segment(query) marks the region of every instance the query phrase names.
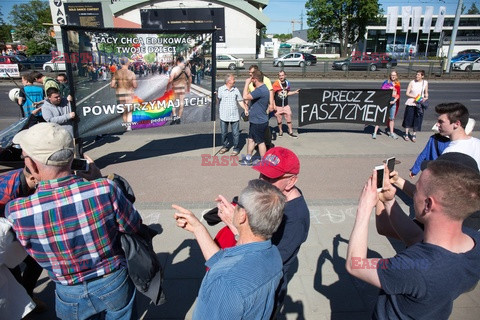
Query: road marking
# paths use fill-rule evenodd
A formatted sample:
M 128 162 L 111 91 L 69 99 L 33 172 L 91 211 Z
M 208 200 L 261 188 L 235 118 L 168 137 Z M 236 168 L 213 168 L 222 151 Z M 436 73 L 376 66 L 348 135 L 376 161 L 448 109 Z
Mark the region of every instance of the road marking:
M 480 100 L 480 99 L 471 99 L 472 102 L 479 102 Z
M 79 105 L 94 95 L 98 92 L 102 90 L 111 84 L 106 84 L 106 85 L 100 88 L 89 95 L 80 100 L 76 105 Z

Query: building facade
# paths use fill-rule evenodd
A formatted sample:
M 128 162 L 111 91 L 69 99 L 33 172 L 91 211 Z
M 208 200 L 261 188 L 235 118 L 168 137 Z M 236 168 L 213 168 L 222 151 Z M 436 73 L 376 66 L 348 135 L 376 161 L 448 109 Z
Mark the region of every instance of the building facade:
M 63 51 L 60 25 L 76 25 L 90 27 L 119 28 L 142 28 L 147 24 L 149 28 L 154 28 L 160 31 L 172 27 L 167 20 L 174 16 L 181 16 L 174 24 L 180 31 L 197 26 L 204 29 L 210 22 L 210 28 L 215 28 L 221 36 L 217 39 L 217 54 L 234 54 L 240 57 L 249 58 L 255 58 L 260 50 L 260 30 L 268 25 L 269 19 L 262 11 L 268 4 L 269 0 L 231 1 L 226 0 L 208 1 L 188 0 L 176 1 L 148 0 L 144 1 L 110 0 L 59 0 L 50 2 L 51 11 L 54 24 L 55 36 L 58 50 Z M 191 17 L 202 17 L 202 23 Z M 147 17 L 155 17 L 153 21 Z
M 432 19 L 432 25 L 430 29 L 430 33 L 423 33 L 420 27 L 419 33 L 413 33 L 410 31 L 406 33 L 402 31 L 401 20 L 399 18 L 396 33 L 386 33 L 386 15 L 379 25 L 368 26 L 366 33 L 366 42 L 359 46 L 359 51 L 384 53 L 385 52 L 397 56 L 430 56 L 447 57 L 455 18 L 455 15 L 445 15 L 443 27 L 441 32 L 434 32 L 434 28 L 437 18 L 435 14 Z M 480 15 L 461 15 L 454 48 L 453 54 L 466 49 L 480 49 Z M 423 15 L 421 22 L 423 26 Z

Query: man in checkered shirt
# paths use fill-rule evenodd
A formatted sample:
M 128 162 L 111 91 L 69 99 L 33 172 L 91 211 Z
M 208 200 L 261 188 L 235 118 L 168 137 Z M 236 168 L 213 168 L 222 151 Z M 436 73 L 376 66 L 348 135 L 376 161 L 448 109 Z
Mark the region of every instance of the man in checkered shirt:
M 85 319 L 100 313 L 106 313 L 106 319 L 130 319 L 134 317 L 135 288 L 127 273 L 125 259 L 120 243 L 120 233 L 137 233 L 142 221 L 139 214 L 114 183 L 106 178 L 88 181 L 71 174 L 71 164 L 73 157 L 73 141 L 71 135 L 60 125 L 53 123 L 41 123 L 19 133 L 14 137 L 13 142 L 21 147 L 26 166 L 39 183 L 36 192 L 29 197 L 16 199 L 8 203 L 5 209 L 5 215 L 12 224 L 18 239 L 32 257 L 45 269 L 56 285 L 56 308 L 57 316 L 62 319 Z
M 243 98 L 239 90 L 235 86 L 235 76 L 232 74 L 227 74 L 225 80 L 225 84 L 218 89 L 217 100 L 219 103 L 219 108 L 222 142 L 223 146 L 219 153 L 223 154 L 227 152 L 229 148 L 229 142 L 227 138 L 229 124 L 231 125 L 233 138 L 233 150 L 231 155 L 235 156 L 239 154 L 239 139 L 240 135 L 239 126 L 239 119 L 238 104 L 245 110 L 245 113 L 248 117 L 248 106 L 243 102 Z

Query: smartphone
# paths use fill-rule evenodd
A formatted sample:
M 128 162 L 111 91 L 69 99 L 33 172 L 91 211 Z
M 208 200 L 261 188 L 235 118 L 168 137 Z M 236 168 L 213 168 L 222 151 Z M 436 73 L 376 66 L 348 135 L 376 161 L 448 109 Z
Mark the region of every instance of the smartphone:
M 88 171 L 89 169 L 89 165 L 87 160 L 86 159 L 78 158 L 74 158 L 72 162 L 71 169 L 77 171 Z
M 387 167 L 389 171 L 390 172 L 394 171 L 395 165 L 396 160 L 395 157 L 391 157 L 386 160 L 387 166 Z
M 382 191 L 384 184 L 384 171 L 385 173 L 384 166 L 382 165 L 380 166 L 376 166 L 375 169 L 377 172 L 377 192 L 378 192 Z

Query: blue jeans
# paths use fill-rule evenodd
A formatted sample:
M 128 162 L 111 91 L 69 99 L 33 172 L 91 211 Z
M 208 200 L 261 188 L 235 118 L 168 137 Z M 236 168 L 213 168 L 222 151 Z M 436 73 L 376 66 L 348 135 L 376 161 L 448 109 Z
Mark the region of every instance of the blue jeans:
M 127 269 L 120 269 L 104 277 L 84 282 L 80 284 L 68 286 L 56 283 L 56 313 L 58 318 L 63 319 L 75 320 L 84 319 L 101 319 L 101 313 L 105 312 L 105 320 L 128 320 L 136 318 L 136 313 L 134 309 L 136 288 L 128 275 Z
M 233 150 L 239 152 L 238 146 L 239 144 L 239 139 L 240 135 L 239 128 L 239 121 L 229 122 L 224 121 L 220 120 L 222 140 L 223 147 L 228 148 L 229 144 L 227 136 L 228 134 L 228 125 L 231 124 L 233 137 Z

